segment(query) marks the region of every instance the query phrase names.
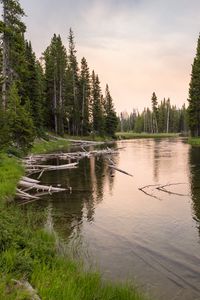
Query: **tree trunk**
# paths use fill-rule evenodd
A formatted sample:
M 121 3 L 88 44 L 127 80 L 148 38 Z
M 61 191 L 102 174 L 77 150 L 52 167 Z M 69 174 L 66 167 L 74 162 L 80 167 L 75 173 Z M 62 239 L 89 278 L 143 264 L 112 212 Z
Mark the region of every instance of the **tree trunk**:
M 3 78 L 2 91 L 2 106 L 4 110 L 6 110 L 7 102 L 7 89 L 8 71 L 8 41 L 5 33 L 3 33 L 3 39 L 2 43 L 3 51 L 3 59 L 2 74 Z M 4 25 L 7 26 L 7 10 L 4 2 L 3 13 L 3 17 Z
M 55 125 L 54 123 L 55 128 L 55 132 L 57 135 L 58 131 L 58 127 L 57 112 L 57 94 L 56 87 L 56 83 L 55 72 L 54 74 L 54 121 Z

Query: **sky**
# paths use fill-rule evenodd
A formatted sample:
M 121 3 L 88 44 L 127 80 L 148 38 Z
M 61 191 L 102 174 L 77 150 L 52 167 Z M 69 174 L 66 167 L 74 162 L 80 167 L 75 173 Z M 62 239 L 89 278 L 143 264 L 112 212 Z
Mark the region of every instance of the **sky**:
M 172 103 L 180 107 L 187 101 L 191 70 L 191 66 L 196 52 L 197 41 L 200 30 L 200 0 L 194 0 L 68 0 L 21 0 L 20 2 L 27 15 L 25 22 L 27 26 L 27 32 L 26 37 L 32 41 L 33 48 L 38 58 L 49 44 L 54 33 L 61 35 L 64 44 L 68 47 L 68 34 L 70 26 L 74 30 L 78 61 L 84 56 L 87 59 L 90 69 L 95 71 L 99 76 L 101 83 L 102 91 L 104 91 L 106 83 L 108 83 L 115 105 L 117 112 L 126 111 L 131 112 L 134 108 L 141 110 L 145 107 L 151 105 L 151 95 L 155 91 L 159 100 L 170 97 Z

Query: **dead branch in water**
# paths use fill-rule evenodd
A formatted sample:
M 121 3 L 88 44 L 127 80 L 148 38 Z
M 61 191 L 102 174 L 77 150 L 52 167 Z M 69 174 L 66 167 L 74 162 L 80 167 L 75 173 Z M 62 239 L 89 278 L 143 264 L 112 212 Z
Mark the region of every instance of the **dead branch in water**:
M 170 184 L 166 184 L 156 188 L 158 190 L 162 192 L 163 192 L 167 193 L 171 195 L 186 196 L 184 197 L 189 196 L 188 194 L 178 193 L 170 191 L 167 189 L 166 188 L 166 187 L 180 185 L 187 184 L 185 183 L 172 183 Z
M 139 188 L 138 189 L 148 196 L 149 196 L 158 200 L 163 200 L 161 199 L 153 194 L 154 193 L 149 193 L 145 190 L 148 188 L 152 187 L 156 187 L 157 185 L 157 187 L 161 185 L 155 184 L 151 185 L 147 185 L 143 187 Z
M 108 165 L 109 167 L 116 170 L 129 176 L 133 177 L 133 175 L 116 167 L 115 165 Z

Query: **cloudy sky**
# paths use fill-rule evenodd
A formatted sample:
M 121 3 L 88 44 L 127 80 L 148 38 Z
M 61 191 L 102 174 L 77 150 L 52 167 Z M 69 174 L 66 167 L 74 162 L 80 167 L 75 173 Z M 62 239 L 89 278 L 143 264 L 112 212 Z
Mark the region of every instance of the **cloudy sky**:
M 149 106 L 152 92 L 155 91 L 159 99 L 170 97 L 172 102 L 180 106 L 187 101 L 189 80 L 190 80 L 191 66 L 195 54 L 198 35 L 200 31 L 200 0 L 94 0 L 20 0 L 21 4 L 27 15 L 26 21 L 27 27 L 27 37 L 31 40 L 38 58 L 49 44 L 53 33 L 61 34 L 63 41 L 67 45 L 68 30 L 71 26 L 75 34 L 78 59 L 80 60 L 82 56 L 86 57 L 91 70 L 94 69 L 99 75 L 103 91 L 108 82 L 118 112 L 125 110 L 129 112 L 134 108 L 141 110 L 144 106 Z

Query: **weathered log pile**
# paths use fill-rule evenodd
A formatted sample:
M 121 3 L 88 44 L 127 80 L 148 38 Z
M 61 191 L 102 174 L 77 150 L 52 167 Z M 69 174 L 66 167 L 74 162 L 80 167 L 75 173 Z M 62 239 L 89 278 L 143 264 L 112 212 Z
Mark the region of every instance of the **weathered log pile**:
M 114 149 L 114 150 L 107 147 L 106 149 L 98 150 L 86 151 L 82 145 L 82 151 L 73 152 L 69 153 L 55 153 L 49 154 L 33 155 L 26 157 L 23 161 L 26 171 L 27 176 L 30 176 L 34 174 L 39 174 L 37 180 L 29 177 L 23 177 L 19 182 L 17 191 L 16 196 L 23 200 L 27 203 L 40 199 L 41 195 L 54 193 L 59 192 L 67 192 L 65 191 L 73 192 L 71 187 L 66 188 L 56 187 L 46 185 L 42 185 L 39 180 L 44 172 L 51 171 L 64 170 L 77 168 L 80 160 L 86 158 L 101 156 L 105 156 L 109 161 L 109 167 L 121 172 L 127 175 L 132 176 L 132 175 L 122 170 L 117 168 L 114 163 L 109 156 L 117 155 L 120 148 Z M 49 165 L 44 163 L 55 159 L 61 161 L 67 161 L 67 164 L 55 165 Z

